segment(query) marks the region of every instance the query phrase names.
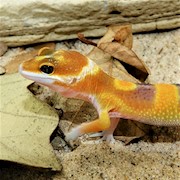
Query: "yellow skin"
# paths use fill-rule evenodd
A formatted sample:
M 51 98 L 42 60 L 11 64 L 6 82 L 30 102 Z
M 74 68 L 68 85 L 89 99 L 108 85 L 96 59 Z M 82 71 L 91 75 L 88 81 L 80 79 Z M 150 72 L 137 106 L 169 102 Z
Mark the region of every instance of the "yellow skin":
M 61 50 L 53 52 L 47 48 L 42 48 L 34 59 L 25 62 L 20 65 L 19 71 L 24 77 L 32 80 L 38 83 L 49 87 L 49 88 L 58 92 L 62 95 L 68 97 L 80 99 L 90 102 L 94 105 L 98 112 L 99 118 L 91 122 L 82 124 L 72 129 L 66 136 L 66 140 L 75 140 L 78 136 L 87 133 L 103 131 L 103 139 L 114 143 L 113 133 L 118 123 L 120 118 L 127 118 L 148 124 L 164 126 L 180 126 L 180 85 L 164 84 L 146 85 L 133 83 L 116 79 L 108 75 L 103 71 L 92 61 L 78 52 Z

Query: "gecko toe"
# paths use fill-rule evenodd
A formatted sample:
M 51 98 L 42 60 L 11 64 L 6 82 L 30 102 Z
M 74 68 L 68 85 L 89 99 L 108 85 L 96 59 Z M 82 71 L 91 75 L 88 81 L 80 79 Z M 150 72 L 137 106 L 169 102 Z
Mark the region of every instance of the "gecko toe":
M 71 129 L 71 131 L 67 133 L 65 139 L 67 140 L 65 141 L 75 140 L 81 135 L 78 127 Z
M 114 140 L 113 134 L 107 134 L 109 135 L 104 135 L 102 139 L 103 140 L 104 140 L 108 143 L 114 144 L 115 142 L 115 138 Z

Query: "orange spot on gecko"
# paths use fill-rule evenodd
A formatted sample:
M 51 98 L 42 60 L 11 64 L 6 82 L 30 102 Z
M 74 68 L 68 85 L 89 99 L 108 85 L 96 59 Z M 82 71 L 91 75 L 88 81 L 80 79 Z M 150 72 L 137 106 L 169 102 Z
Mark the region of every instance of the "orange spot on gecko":
M 136 84 L 131 82 L 123 81 L 116 79 L 114 79 L 114 87 L 118 90 L 124 90 L 124 91 L 129 90 L 133 90 L 138 86 Z

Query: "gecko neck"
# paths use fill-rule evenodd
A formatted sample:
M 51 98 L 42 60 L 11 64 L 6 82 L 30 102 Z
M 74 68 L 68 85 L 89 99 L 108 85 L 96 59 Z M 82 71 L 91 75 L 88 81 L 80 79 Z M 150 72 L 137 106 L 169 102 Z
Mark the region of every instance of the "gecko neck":
M 114 78 L 111 77 L 102 70 L 94 63 L 94 67 L 89 71 L 87 71 L 86 75 L 81 79 L 82 80 L 78 82 L 71 88 L 76 92 L 78 92 L 78 95 L 75 97 L 83 99 L 81 98 L 83 97 L 88 99 L 93 97 L 105 91 L 107 87 L 108 87 L 112 86 Z

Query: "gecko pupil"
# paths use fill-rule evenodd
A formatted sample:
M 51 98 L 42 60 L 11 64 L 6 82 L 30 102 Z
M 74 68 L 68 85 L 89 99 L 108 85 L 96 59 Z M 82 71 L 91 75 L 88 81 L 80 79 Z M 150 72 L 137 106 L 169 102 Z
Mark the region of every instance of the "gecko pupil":
M 40 67 L 40 69 L 43 73 L 50 74 L 54 71 L 54 67 L 52 66 L 44 65 Z

